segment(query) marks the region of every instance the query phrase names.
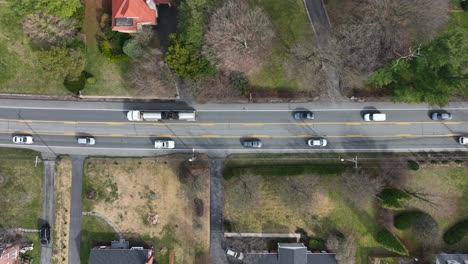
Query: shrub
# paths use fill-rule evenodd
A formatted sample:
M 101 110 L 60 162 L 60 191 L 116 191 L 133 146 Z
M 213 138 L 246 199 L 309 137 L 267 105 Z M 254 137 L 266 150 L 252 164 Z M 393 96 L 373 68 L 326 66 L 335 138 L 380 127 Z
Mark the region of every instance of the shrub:
M 89 77 L 86 79 L 86 80 L 88 84 L 95 84 L 97 81 L 97 79 L 93 76 Z
M 57 45 L 62 44 L 74 38 L 77 34 L 77 30 L 78 25 L 76 20 L 63 18 L 58 16 L 54 16 L 45 14 L 31 14 L 26 17 L 22 24 L 23 31 L 25 32 L 34 44 L 41 46 L 48 45 L 46 46 Z
M 407 256 L 409 254 L 407 249 L 406 248 L 396 236 L 387 230 L 381 230 L 381 231 L 377 233 L 376 241 L 380 244 L 386 249 L 390 251 L 394 252 L 398 254 Z
M 46 13 L 63 17 L 72 17 L 77 12 L 78 12 L 82 5 L 80 0 L 66 0 L 68 1 L 60 0 L 18 0 L 14 1 L 9 1 L 12 5 L 12 9 L 19 14 L 45 13 Z
M 110 22 L 110 15 L 107 13 L 103 13 L 101 16 L 100 21 L 100 25 L 101 29 L 104 29 Z
M 407 211 L 399 214 L 394 217 L 394 225 L 397 229 L 402 230 L 404 230 L 410 228 L 416 219 L 423 213 L 418 211 Z
M 241 92 L 242 95 L 246 95 L 248 92 L 249 81 L 248 80 L 244 73 L 234 71 L 236 72 L 231 72 L 229 76 L 229 81 L 232 86 L 232 87 Z
M 203 200 L 199 199 L 200 198 L 195 198 L 194 201 L 194 207 L 195 213 L 197 217 L 202 217 L 204 214 L 204 205 Z
M 411 199 L 411 196 L 405 192 L 397 189 L 386 188 L 378 196 L 380 204 L 383 208 L 396 210 L 400 209 L 404 208 L 402 203 Z
M 468 1 L 466 0 L 460 0 L 460 5 L 462 9 L 466 11 L 467 9 L 468 11 Z
M 420 213 L 414 220 L 411 227 L 411 230 L 414 238 L 424 245 L 430 245 L 435 242 L 433 238 L 440 237 L 439 227 L 437 223 L 431 215 L 424 213 Z
M 128 56 L 125 54 L 114 54 L 111 49 L 111 45 L 110 45 L 109 41 L 105 40 L 100 43 L 100 45 L 101 51 L 104 57 L 111 62 L 115 63 L 124 61 L 128 60 Z
M 123 46 L 123 52 L 131 58 L 138 58 L 142 56 L 143 52 L 143 50 L 140 44 L 134 39 L 130 39 L 125 42 Z
M 468 220 L 464 220 L 462 221 L 457 223 L 448 229 L 445 233 L 443 237 L 443 239 L 447 244 L 452 245 L 462 240 L 468 233 Z
M 81 50 L 77 49 L 68 49 L 64 47 L 52 47 L 51 49 L 38 51 L 36 53 L 37 58 L 41 66 L 46 72 L 50 76 L 57 79 L 71 81 L 71 82 L 79 80 L 85 67 L 86 63 L 86 58 Z
M 322 240 L 312 239 L 310 241 L 309 239 L 308 248 L 311 250 L 323 250 L 325 247 L 325 245 L 323 241 Z
M 416 171 L 419 170 L 420 166 L 419 166 L 418 162 L 417 162 L 413 160 L 409 160 L 407 163 L 407 165 L 408 169 Z

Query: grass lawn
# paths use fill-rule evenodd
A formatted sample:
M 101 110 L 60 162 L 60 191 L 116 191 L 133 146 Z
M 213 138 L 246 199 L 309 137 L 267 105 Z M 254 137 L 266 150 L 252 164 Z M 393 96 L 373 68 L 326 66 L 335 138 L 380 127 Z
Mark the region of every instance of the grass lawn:
M 2 195 L 2 201 L 0 204 L 0 227 L 9 227 L 38 228 L 41 213 L 42 169 L 42 163 L 35 167 L 35 158 L 39 153 L 28 150 L 1 148 L 0 151 L 2 161 L 0 164 L 0 192 Z
M 267 13 L 271 20 L 277 33 L 277 39 L 274 44 L 273 53 L 270 59 L 258 73 L 250 77 L 250 83 L 254 86 L 279 89 L 282 88 L 297 89 L 299 84 L 295 81 L 289 81 L 284 79 L 283 74 L 283 62 L 289 59 L 289 55 L 285 52 L 290 45 L 304 41 L 313 42 L 313 30 L 310 23 L 302 0 L 251 0 L 251 3 L 256 6 L 260 6 Z
M 182 155 L 173 155 L 163 158 L 127 159 L 104 159 L 94 158 L 86 161 L 83 191 L 83 211 L 96 211 L 107 217 L 122 230 L 126 239 L 153 241 L 157 247 L 154 249 L 158 252 L 163 247 L 174 252 L 176 263 L 200 263 L 200 257 L 205 257 L 208 251 L 209 233 L 209 177 L 208 162 L 202 158 L 197 160 L 200 165 L 193 168 L 190 175 L 199 175 L 197 183 L 192 185 L 190 180 L 184 183 L 181 179 L 186 172 L 181 166 L 182 162 L 186 162 L 187 157 Z M 194 203 L 195 198 L 202 199 L 204 207 L 202 217 L 195 216 Z M 158 263 L 169 263 L 169 251 L 166 255 L 158 254 Z M 96 199 L 92 200 L 85 198 L 92 189 L 96 193 Z M 155 214 L 159 216 L 159 222 L 151 223 L 150 214 Z M 150 198 L 153 193 L 154 199 Z
M 115 233 L 111 226 L 110 226 L 102 220 L 93 216 L 82 216 L 81 223 L 81 231 L 80 254 L 80 262 L 84 264 L 88 263 L 93 241 L 107 241 L 118 240 L 118 236 Z M 63 263 L 62 261 L 58 263 Z
M 347 165 L 334 162 L 318 164 L 319 160 L 306 162 L 299 154 L 296 164 L 291 160 L 278 162 L 280 155 L 273 164 L 271 156 L 254 163 L 254 157 L 239 155 L 227 160 L 224 175 L 224 206 L 225 228 L 234 232 L 292 232 L 302 227 L 308 234 L 325 240 L 331 232 L 337 231 L 347 234 L 354 233 L 359 244 L 356 263 L 364 263 L 369 254 L 388 253 L 376 242 L 374 237 L 381 227 L 378 220 L 376 203 L 360 210 L 344 200 L 336 190 L 339 183 L 338 174 L 345 169 Z M 448 164 L 432 165 L 422 165 L 418 171 L 405 170 L 408 174 L 404 189 L 427 194 L 433 205 L 414 198 L 405 205 L 408 210 L 421 210 L 432 215 L 439 225 L 441 234 L 457 221 L 468 218 L 468 168 L 452 162 Z M 289 183 L 296 180 L 305 185 L 304 179 L 312 181 L 318 178 L 318 191 L 312 192 L 310 199 L 302 202 L 300 206 L 294 206 L 294 196 L 289 192 L 281 192 Z M 411 252 L 419 255 L 421 247 L 409 231 L 394 230 Z M 441 236 L 433 241 L 440 240 L 439 250 L 462 250 L 468 248 L 468 237 L 456 245 L 448 246 L 441 242 Z M 364 160 L 360 166 L 364 167 L 375 168 L 375 161 L 366 164 Z M 242 186 L 254 186 L 247 192 L 243 191 Z M 251 195 L 245 199 L 246 194 Z
M 21 23 L 22 18 L 13 13 L 8 4 L 0 3 L 0 93 L 19 93 L 42 94 L 55 94 L 62 95 L 69 94 L 62 82 L 47 77 L 42 69 L 38 64 L 32 50 L 29 45 L 27 37 L 23 33 Z

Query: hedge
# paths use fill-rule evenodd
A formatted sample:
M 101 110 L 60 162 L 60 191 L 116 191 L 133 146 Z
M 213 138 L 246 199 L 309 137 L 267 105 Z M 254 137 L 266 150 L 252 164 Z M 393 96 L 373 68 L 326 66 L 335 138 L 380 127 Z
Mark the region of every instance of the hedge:
M 407 256 L 409 253 L 407 249 L 396 236 L 387 230 L 382 230 L 377 233 L 376 241 L 380 244 L 386 249 L 390 251 L 394 252 L 398 254 Z
M 402 203 L 411 199 L 411 196 L 407 193 L 403 191 L 396 189 L 387 188 L 382 191 L 378 196 L 380 204 L 383 208 L 396 210 L 399 209 L 403 209 L 403 206 L 404 207 Z
M 420 166 L 419 166 L 418 162 L 417 162 L 413 160 L 409 160 L 408 162 L 407 160 L 407 165 L 408 169 L 416 171 L 419 170 Z
M 101 40 L 100 47 L 101 51 L 104 57 L 110 61 L 111 62 L 115 63 L 124 61 L 128 60 L 129 57 L 125 54 L 116 54 L 112 53 L 110 42 L 106 40 L 102 41 Z
M 464 220 L 462 221 L 457 223 L 450 228 L 446 231 L 443 237 L 443 239 L 447 244 L 452 245 L 462 240 L 468 233 L 468 220 Z
M 400 230 L 404 230 L 410 228 L 417 218 L 423 215 L 424 215 L 424 213 L 417 211 L 407 211 L 399 214 L 394 217 L 394 227 Z

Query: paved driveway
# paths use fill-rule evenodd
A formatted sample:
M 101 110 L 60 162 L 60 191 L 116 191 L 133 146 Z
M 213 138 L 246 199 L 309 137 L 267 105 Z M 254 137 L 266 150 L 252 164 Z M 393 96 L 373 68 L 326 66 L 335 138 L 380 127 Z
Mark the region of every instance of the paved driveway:
M 221 264 L 228 263 L 226 256 L 223 249 L 223 243 L 224 239 L 223 234 L 223 183 L 222 172 L 224 159 L 218 158 L 210 158 L 210 172 L 211 176 L 210 191 L 210 248 L 211 264 Z
M 81 210 L 82 185 L 83 173 L 83 165 L 85 156 L 72 156 L 72 176 L 70 216 L 69 245 L 69 263 L 72 264 L 80 263 L 80 228 L 82 211 Z
M 51 155 L 43 154 L 43 177 L 42 200 L 42 205 L 41 224 L 48 224 L 52 227 L 51 230 L 51 240 L 49 245 L 41 246 L 41 257 L 40 264 L 51 264 L 52 262 L 53 227 L 54 221 L 54 188 L 55 166 L 55 156 Z

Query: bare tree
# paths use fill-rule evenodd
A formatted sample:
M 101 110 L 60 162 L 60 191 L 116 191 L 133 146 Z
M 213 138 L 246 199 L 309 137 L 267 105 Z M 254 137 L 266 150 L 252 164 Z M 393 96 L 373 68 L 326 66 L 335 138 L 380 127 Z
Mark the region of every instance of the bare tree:
M 233 87 L 229 80 L 228 76 L 222 73 L 219 73 L 213 76 L 206 76 L 196 81 L 189 83 L 196 97 L 197 101 L 201 102 L 205 102 L 207 100 L 218 102 L 231 101 L 237 99 L 241 100 L 242 96 L 241 92 Z
M 283 199 L 288 206 L 295 207 L 302 207 L 306 204 L 313 202 L 317 193 L 320 181 L 320 178 L 314 175 L 296 175 L 298 176 L 276 177 L 272 177 L 270 180 L 275 182 L 270 186 L 274 186 L 273 192 Z
M 259 196 L 259 188 L 261 188 L 262 181 L 262 177 L 257 175 L 245 175 L 243 174 L 235 178 L 235 180 L 230 181 L 232 182 L 229 193 L 230 194 L 226 196 L 235 201 L 236 207 L 241 208 L 245 208 L 254 209 L 258 201 Z
M 327 239 L 326 244 L 326 248 L 336 253 L 336 259 L 339 264 L 355 264 L 357 245 L 356 240 L 354 235 L 351 234 L 344 238 L 341 238 L 335 235 L 332 235 Z
M 260 68 L 263 61 L 271 52 L 271 45 L 275 34 L 271 23 L 268 17 L 260 7 L 251 7 L 247 1 L 243 0 L 227 0 L 212 16 L 209 24 L 209 28 L 205 35 L 205 46 L 204 51 L 206 55 L 218 64 L 222 70 L 228 71 L 240 71 L 249 74 Z
M 170 97 L 175 96 L 176 91 L 173 76 L 168 67 L 164 62 L 162 54 L 158 49 L 147 49 L 141 59 L 135 60 L 133 61 L 129 71 L 127 81 L 130 87 L 133 89 L 136 96 Z
M 37 45 L 55 45 L 60 44 L 76 36 L 77 32 L 77 24 L 76 20 L 62 17 L 45 14 L 31 14 L 26 17 L 22 24 L 24 32 L 28 35 L 32 42 Z
M 348 171 L 340 175 L 337 189 L 341 196 L 346 200 L 358 207 L 363 208 L 367 207 L 372 200 L 377 198 L 377 195 L 382 191 L 384 187 L 384 183 L 382 178 L 372 176 L 362 170 L 358 171 Z

